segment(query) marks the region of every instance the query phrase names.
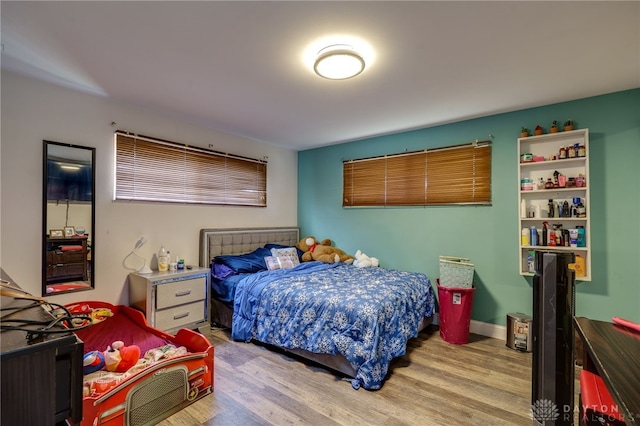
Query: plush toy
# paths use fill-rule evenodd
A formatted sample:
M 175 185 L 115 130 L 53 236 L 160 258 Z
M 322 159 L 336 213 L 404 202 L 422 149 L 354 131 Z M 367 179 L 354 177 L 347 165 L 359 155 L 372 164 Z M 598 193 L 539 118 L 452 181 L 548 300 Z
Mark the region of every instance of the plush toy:
M 107 349 L 104 353 L 105 366 L 107 371 L 116 372 L 125 372 L 136 364 L 140 357 L 140 349 L 137 345 L 125 346 L 122 341 L 115 341 Z
M 95 308 L 86 303 L 67 305 L 66 310 L 73 315 L 72 326 L 78 327 L 83 326 L 87 326 L 91 324 L 95 324 L 103 321 L 109 317 L 113 317 L 113 313 L 111 309 L 105 307 Z
M 313 260 L 329 263 L 343 262 L 347 264 L 353 263 L 354 258 L 338 248 L 330 246 L 331 242 L 328 238 L 318 243 L 314 236 L 310 236 L 303 239 L 296 244 L 296 247 L 303 251 L 304 253 L 301 258 L 302 262 L 307 262 Z
M 105 359 L 104 354 L 98 351 L 92 351 L 87 353 L 83 357 L 83 374 L 85 375 L 101 370 L 105 367 Z
M 359 249 L 355 254 L 355 260 L 353 263 L 354 266 L 362 268 L 367 267 L 379 267 L 379 260 L 374 257 L 370 257 L 363 253 Z

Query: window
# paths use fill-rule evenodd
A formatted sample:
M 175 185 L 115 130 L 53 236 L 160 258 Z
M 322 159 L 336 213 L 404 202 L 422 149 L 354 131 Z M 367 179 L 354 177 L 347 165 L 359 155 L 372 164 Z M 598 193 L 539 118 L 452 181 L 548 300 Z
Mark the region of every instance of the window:
M 489 204 L 491 200 L 491 146 L 489 141 L 462 145 L 363 159 L 344 161 L 343 166 L 343 207 L 367 206 L 416 206 L 462 204 Z
M 267 163 L 263 161 L 220 153 L 204 149 L 116 131 L 115 140 L 115 200 L 134 200 L 200 204 L 234 205 L 266 207 L 266 175 Z

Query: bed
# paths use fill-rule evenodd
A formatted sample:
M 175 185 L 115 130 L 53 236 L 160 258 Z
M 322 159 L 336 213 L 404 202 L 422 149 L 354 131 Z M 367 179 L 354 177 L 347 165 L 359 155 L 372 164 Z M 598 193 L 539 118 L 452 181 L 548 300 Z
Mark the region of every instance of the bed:
M 436 299 L 430 280 L 424 274 L 380 268 L 358 268 L 352 265 L 305 262 L 290 268 L 267 270 L 261 256 L 269 257 L 273 250 L 291 250 L 299 240 L 299 228 L 237 229 L 201 229 L 200 234 L 200 265 L 211 269 L 211 322 L 230 329 L 233 341 L 257 341 L 308 359 L 350 377 L 353 388 L 378 389 L 382 386 L 392 359 L 405 354 L 407 341 L 430 323 L 436 309 Z
M 158 422 L 213 391 L 214 367 L 213 362 L 214 348 L 205 337 L 189 329 L 180 329 L 175 336 L 149 326 L 141 312 L 126 306 L 114 305 L 103 302 L 88 301 L 71 304 L 66 307 L 74 314 L 92 318 L 93 325 L 75 332 L 79 339 L 83 341 L 85 354 L 95 351 L 104 352 L 116 339 L 124 342 L 126 346 L 137 345 L 140 350 L 141 358 L 125 372 L 111 372 L 102 368 L 84 375 L 83 386 L 83 419 L 81 425 L 150 425 Z

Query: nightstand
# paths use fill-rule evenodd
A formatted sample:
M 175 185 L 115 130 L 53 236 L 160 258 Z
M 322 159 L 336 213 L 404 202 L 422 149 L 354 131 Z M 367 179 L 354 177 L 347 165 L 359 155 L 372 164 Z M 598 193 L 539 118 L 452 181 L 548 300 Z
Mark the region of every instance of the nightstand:
M 129 277 L 129 291 L 130 305 L 144 312 L 148 323 L 153 327 L 172 333 L 181 328 L 189 328 L 194 329 L 209 322 L 209 280 L 210 270 L 206 268 L 195 268 L 176 271 L 155 271 L 149 274 L 131 273 Z

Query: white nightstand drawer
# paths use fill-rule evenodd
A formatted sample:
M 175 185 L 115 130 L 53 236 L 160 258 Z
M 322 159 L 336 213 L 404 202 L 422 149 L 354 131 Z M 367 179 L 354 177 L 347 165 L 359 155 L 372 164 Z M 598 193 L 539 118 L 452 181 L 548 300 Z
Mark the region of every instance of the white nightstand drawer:
M 156 305 L 156 309 L 161 309 L 202 300 L 206 298 L 206 277 L 197 278 L 172 282 L 157 285 Z
M 205 299 L 197 302 L 186 305 L 177 306 L 160 311 L 156 311 L 155 320 L 155 327 L 164 330 L 170 330 L 191 323 L 205 321 L 206 319 L 205 315 L 206 303 Z

